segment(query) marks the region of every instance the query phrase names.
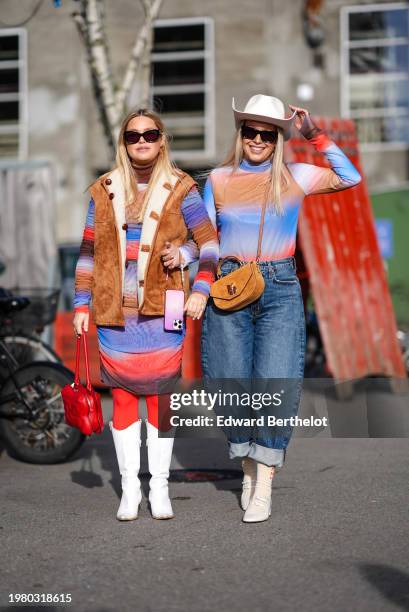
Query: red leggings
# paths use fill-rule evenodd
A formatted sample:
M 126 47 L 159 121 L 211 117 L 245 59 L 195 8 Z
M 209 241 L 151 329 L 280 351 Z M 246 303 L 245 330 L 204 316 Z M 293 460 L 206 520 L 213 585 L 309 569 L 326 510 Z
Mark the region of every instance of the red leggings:
M 125 429 L 138 420 L 139 416 L 139 412 L 138 408 L 139 400 L 138 396 L 121 388 L 112 388 L 113 402 L 113 427 L 116 429 Z M 147 406 L 148 420 L 152 425 L 161 431 L 167 431 L 171 428 L 170 421 L 170 416 L 169 403 L 162 400 L 159 406 L 158 394 L 145 396 Z

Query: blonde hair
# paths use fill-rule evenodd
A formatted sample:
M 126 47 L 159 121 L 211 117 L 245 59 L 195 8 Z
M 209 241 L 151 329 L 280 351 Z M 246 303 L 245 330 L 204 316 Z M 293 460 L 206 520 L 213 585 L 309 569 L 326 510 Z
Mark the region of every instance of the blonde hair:
M 174 175 L 178 173 L 177 168 L 170 158 L 169 138 L 162 120 L 156 112 L 146 109 L 138 109 L 129 113 L 122 122 L 119 132 L 116 155 L 116 166 L 119 170 L 122 178 L 125 194 L 125 203 L 130 204 L 136 199 L 138 192 L 138 184 L 136 174 L 133 168 L 131 160 L 127 152 L 124 136 L 127 126 L 132 119 L 136 117 L 146 117 L 152 119 L 156 126 L 160 131 L 162 135 L 162 144 L 152 172 L 139 214 L 138 221 L 142 222 L 146 208 L 148 202 L 154 186 L 161 173 L 165 173 L 168 180 Z
M 283 208 L 281 200 L 281 195 L 288 187 L 290 182 L 283 162 L 284 148 L 284 137 L 282 129 L 277 127 L 278 135 L 275 147 L 270 158 L 272 164 L 269 178 L 266 185 L 265 199 L 268 205 L 270 205 L 277 214 L 283 215 Z M 237 130 L 233 145 L 225 158 L 220 165 L 222 167 L 232 167 L 232 173 L 237 171 L 243 159 L 243 148 L 241 132 L 241 125 Z

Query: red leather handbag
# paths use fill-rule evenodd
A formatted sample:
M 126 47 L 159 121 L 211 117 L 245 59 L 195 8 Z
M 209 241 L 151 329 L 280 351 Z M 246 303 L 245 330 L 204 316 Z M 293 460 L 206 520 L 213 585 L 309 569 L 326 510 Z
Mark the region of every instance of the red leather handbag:
M 91 387 L 88 356 L 86 334 L 84 330 L 82 335 L 77 337 L 76 356 L 76 362 L 74 382 L 64 386 L 61 392 L 64 405 L 65 416 L 65 420 L 67 424 L 78 429 L 85 435 L 90 435 L 93 433 L 102 433 L 104 426 L 100 395 Z M 86 373 L 86 388 L 80 383 L 80 364 L 81 342 L 82 337 L 83 339 Z

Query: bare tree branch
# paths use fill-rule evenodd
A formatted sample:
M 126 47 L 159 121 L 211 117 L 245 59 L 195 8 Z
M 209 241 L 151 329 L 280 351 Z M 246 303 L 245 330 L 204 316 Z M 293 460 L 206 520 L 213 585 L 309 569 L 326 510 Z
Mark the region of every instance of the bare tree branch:
M 151 50 L 151 31 L 153 22 L 158 16 L 163 0 L 155 0 L 149 1 L 144 0 L 144 3 L 148 3 L 150 7 L 147 18 L 143 26 L 137 36 L 125 74 L 121 88 L 117 91 L 116 100 L 119 115 L 123 114 L 127 98 L 129 94 L 135 78 L 147 48 L 149 48 L 149 55 Z
M 104 0 L 80 0 L 81 12 L 75 12 L 72 16 L 86 50 L 94 94 L 106 138 L 110 148 L 112 157 L 114 156 L 116 139 L 120 120 L 125 111 L 127 99 L 138 72 L 141 68 L 142 90 L 142 104 L 147 105 L 149 96 L 150 76 L 150 58 L 152 43 L 152 27 L 161 7 L 163 0 L 140 0 L 145 16 L 145 21 L 137 34 L 121 87 L 115 92 L 115 84 L 110 61 L 110 51 L 104 25 Z
M 149 12 L 146 22 L 148 32 L 147 33 L 146 42 L 141 61 L 141 84 L 140 105 L 146 108 L 149 104 L 150 85 L 151 73 L 151 55 L 153 40 L 153 32 L 152 28 L 153 22 L 151 14 Z
M 105 24 L 105 13 L 104 0 L 97 0 L 101 31 L 101 35 L 105 51 L 104 52 L 106 60 L 107 65 L 107 69 L 109 73 L 113 92 L 115 91 L 116 84 L 113 75 L 110 52 L 109 49 L 108 40 L 106 35 Z
M 151 7 L 151 1 L 149 0 L 140 0 L 145 14 L 145 18 L 149 18 Z
M 75 12 L 77 13 L 72 13 L 72 17 L 77 27 L 77 29 L 84 43 L 86 43 L 86 26 L 84 18 L 82 14 Z
M 88 0 L 86 16 L 88 36 L 88 43 L 90 48 L 92 63 L 91 68 L 96 74 L 101 91 L 101 95 L 104 105 L 108 120 L 113 136 L 118 125 L 118 116 L 115 99 L 112 75 L 107 54 L 107 48 L 104 42 L 103 30 L 99 8 L 100 0 Z

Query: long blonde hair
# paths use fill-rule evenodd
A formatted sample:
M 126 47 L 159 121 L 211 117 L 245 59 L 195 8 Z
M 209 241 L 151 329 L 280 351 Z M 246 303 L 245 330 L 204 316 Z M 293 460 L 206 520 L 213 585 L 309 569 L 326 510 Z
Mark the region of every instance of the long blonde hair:
M 129 113 L 122 122 L 119 132 L 116 155 L 116 166 L 119 170 L 122 178 L 125 194 L 125 203 L 130 204 L 136 199 L 138 192 L 138 184 L 136 174 L 133 168 L 130 157 L 128 155 L 124 138 L 124 134 L 129 123 L 133 118 L 142 116 L 152 119 L 162 135 L 163 141 L 150 178 L 141 209 L 139 213 L 138 221 L 143 221 L 144 215 L 153 187 L 161 174 L 164 173 L 168 180 L 178 172 L 176 167 L 170 158 L 169 137 L 162 120 L 156 112 L 146 109 L 137 109 Z
M 278 133 L 276 145 L 270 158 L 272 164 L 269 178 L 266 187 L 265 198 L 268 205 L 272 207 L 276 214 L 283 215 L 283 208 L 281 198 L 281 193 L 288 188 L 290 182 L 288 178 L 283 160 L 284 148 L 284 138 L 282 129 L 277 127 Z M 241 133 L 241 125 L 237 130 L 232 147 L 225 158 L 220 165 L 222 167 L 232 167 L 232 173 L 237 171 L 243 159 L 243 147 Z

